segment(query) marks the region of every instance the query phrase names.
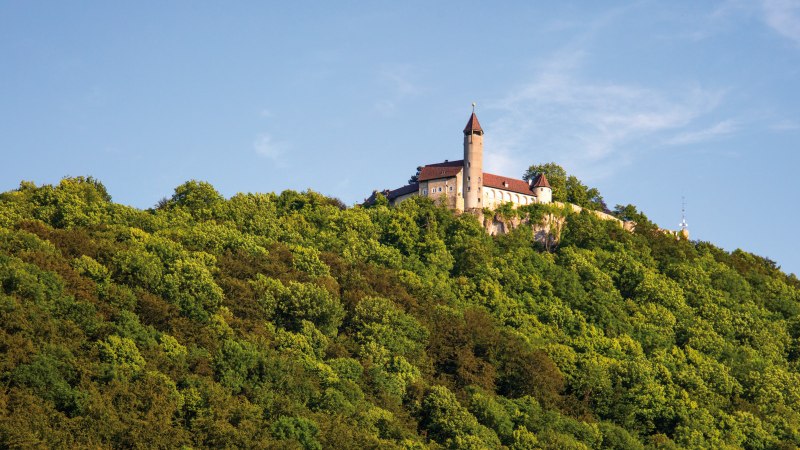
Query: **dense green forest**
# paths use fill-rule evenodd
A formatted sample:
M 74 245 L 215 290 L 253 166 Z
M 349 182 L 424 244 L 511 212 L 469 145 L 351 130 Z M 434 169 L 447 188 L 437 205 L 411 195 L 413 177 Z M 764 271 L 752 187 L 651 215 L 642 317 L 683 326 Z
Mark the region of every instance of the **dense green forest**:
M 633 234 L 587 213 L 567 214 L 558 245 L 542 248 L 527 225 L 501 236 L 489 236 L 473 215 L 457 215 L 421 197 L 390 208 L 382 200 L 369 207 L 349 207 L 317 193 L 239 194 L 227 200 L 207 183 L 188 181 L 150 211 L 116 204 L 97 179 L 67 177 L 56 186 L 25 183 L 0 197 L 0 448 L 405 448 L 614 449 L 675 448 L 795 448 L 800 442 L 800 281 L 781 272 L 773 261 L 738 250 L 729 253 L 706 242 L 683 241 L 662 233 L 631 205 L 617 211 L 640 224 Z M 530 206 L 519 213 L 534 216 L 543 212 Z

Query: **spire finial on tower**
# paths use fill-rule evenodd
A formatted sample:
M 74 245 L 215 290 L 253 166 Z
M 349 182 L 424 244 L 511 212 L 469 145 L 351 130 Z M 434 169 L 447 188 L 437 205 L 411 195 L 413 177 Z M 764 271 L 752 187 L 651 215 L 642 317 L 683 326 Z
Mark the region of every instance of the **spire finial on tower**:
M 482 135 L 483 131 L 478 121 L 477 117 L 475 113 L 475 108 L 476 104 L 474 101 L 472 104 L 473 108 L 471 116 L 464 130 L 465 135 L 475 134 Z

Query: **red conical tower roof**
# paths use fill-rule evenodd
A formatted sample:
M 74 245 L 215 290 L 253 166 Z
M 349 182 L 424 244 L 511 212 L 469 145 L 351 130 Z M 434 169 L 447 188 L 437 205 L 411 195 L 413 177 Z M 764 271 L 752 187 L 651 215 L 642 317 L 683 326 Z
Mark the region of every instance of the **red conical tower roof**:
M 540 173 L 532 187 L 534 188 L 539 187 L 544 187 L 551 188 L 551 187 L 544 173 Z
M 473 110 L 473 112 L 464 130 L 464 135 L 474 134 L 472 133 L 482 135 L 483 131 L 479 123 L 478 119 L 476 115 Z

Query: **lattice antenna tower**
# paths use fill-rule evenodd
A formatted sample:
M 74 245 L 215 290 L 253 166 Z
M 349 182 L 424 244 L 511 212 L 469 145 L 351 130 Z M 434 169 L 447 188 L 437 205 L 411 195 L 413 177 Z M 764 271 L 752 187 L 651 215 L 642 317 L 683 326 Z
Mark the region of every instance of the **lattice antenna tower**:
M 685 206 L 686 202 L 685 201 L 685 197 L 682 197 L 682 216 L 681 221 L 679 225 L 682 231 L 684 231 L 688 229 L 688 225 L 686 221 L 685 214 Z

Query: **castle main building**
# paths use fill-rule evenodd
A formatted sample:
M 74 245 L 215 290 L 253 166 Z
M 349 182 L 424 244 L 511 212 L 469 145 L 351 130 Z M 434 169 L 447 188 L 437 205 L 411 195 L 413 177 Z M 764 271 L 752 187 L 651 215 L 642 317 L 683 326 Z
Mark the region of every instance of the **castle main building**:
M 413 196 L 427 196 L 445 204 L 448 208 L 459 211 L 479 211 L 485 208 L 493 209 L 502 204 L 510 202 L 515 206 L 537 203 L 550 203 L 552 199 L 552 190 L 545 175 L 541 174 L 530 182 L 483 172 L 483 131 L 474 110 L 464 130 L 463 159 L 456 161 L 447 161 L 423 166 L 417 176 L 416 182 L 394 190 L 388 190 L 381 192 L 393 205 Z M 367 201 L 374 201 L 377 191 Z

